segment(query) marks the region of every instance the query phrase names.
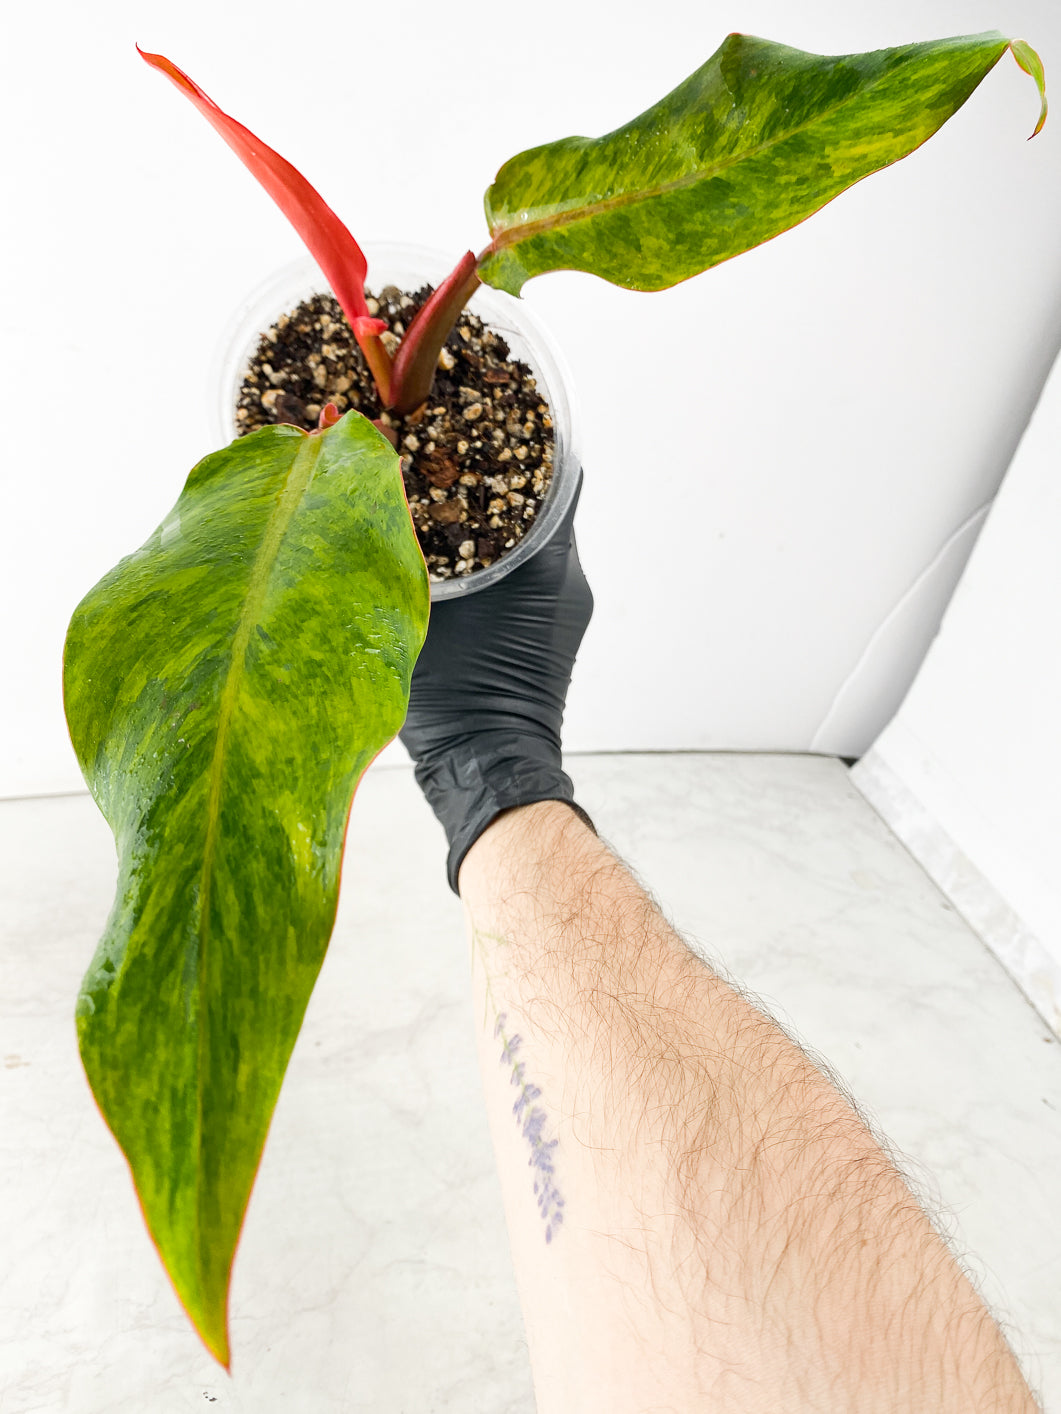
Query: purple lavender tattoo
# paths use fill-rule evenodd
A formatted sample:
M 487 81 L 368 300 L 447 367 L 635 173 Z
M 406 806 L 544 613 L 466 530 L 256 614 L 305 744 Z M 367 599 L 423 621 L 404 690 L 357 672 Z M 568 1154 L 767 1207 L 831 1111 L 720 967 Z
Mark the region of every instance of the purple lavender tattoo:
M 523 1040 L 518 1034 L 509 1039 L 504 1029 L 508 1013 L 500 1013 L 495 1026 L 494 1037 L 503 1041 L 501 1061 L 511 1068 L 511 1084 L 518 1087 L 519 1092 L 512 1111 L 532 1152 L 527 1164 L 536 1171 L 534 1190 L 541 1215 L 546 1224 L 545 1239 L 548 1244 L 563 1221 L 564 1200 L 557 1189 L 554 1179 L 553 1153 L 558 1143 L 557 1139 L 544 1139 L 543 1132 L 547 1117 L 544 1109 L 534 1103 L 541 1095 L 541 1089 L 525 1080 L 525 1062 L 515 1059 Z

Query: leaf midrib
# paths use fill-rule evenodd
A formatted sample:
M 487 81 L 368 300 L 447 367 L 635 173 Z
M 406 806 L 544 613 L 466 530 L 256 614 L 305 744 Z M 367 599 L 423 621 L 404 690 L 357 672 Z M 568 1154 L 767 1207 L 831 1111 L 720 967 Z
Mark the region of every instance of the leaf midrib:
M 492 230 L 491 248 L 496 252 L 543 233 L 639 202 L 654 199 L 715 178 L 730 167 L 759 156 L 776 146 L 832 117 L 846 106 L 869 93 L 887 79 L 893 71 L 889 71 L 816 115 L 805 123 L 718 162 L 712 166 L 652 187 L 642 187 L 588 205 L 572 208 L 530 222 L 505 226 L 497 234 Z M 995 63 L 1009 45 L 1004 45 Z
M 196 1255 L 202 1282 L 202 1198 L 200 1157 L 204 1122 L 204 1074 L 207 1033 L 204 1005 L 204 963 L 209 934 L 209 911 L 227 742 L 245 668 L 246 653 L 268 589 L 270 575 L 280 547 L 315 468 L 321 445 L 321 438 L 307 435 L 298 449 L 252 564 L 247 590 L 233 640 L 229 666 L 219 702 L 217 729 L 209 770 L 210 788 L 207 803 L 207 825 L 200 878 L 197 977 L 199 1030 L 197 1051 L 196 1206 Z

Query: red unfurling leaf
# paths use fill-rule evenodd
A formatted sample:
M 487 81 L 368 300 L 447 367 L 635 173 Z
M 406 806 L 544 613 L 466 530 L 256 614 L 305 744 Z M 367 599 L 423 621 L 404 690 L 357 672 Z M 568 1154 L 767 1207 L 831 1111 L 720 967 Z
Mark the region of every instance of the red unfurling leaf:
M 387 327 L 384 321 L 370 317 L 365 300 L 364 284 L 367 268 L 365 257 L 350 232 L 297 169 L 238 122 L 222 111 L 189 76 L 164 56 L 145 52 L 137 48 L 143 59 L 166 76 L 184 92 L 238 156 L 283 211 L 317 261 L 362 346 L 364 340 L 372 340 Z

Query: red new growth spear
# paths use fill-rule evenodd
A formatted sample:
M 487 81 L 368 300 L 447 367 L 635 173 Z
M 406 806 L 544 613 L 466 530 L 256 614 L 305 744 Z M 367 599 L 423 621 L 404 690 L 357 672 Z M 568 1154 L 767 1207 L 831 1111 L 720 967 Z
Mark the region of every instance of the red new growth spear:
M 367 268 L 366 258 L 347 228 L 299 171 L 242 125 L 221 110 L 190 77 L 164 56 L 145 52 L 136 48 L 147 63 L 164 74 L 191 100 L 277 203 L 316 259 L 349 322 L 385 404 L 390 406 L 391 386 L 391 359 L 378 335 L 387 329 L 386 323 L 369 315 L 363 287 Z

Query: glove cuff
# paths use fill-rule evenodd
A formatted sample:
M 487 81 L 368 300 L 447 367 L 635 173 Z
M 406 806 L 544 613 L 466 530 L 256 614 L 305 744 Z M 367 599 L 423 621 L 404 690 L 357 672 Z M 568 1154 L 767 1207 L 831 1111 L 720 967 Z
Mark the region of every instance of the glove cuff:
M 457 883 L 460 866 L 469 849 L 499 814 L 517 806 L 553 800 L 568 804 L 596 834 L 591 818 L 573 801 L 574 785 L 562 768 L 560 754 L 550 743 L 535 737 L 505 732 L 491 732 L 448 751 L 444 757 L 418 761 L 414 776 L 445 830 L 449 843 L 447 878 L 452 891 L 459 894 Z

